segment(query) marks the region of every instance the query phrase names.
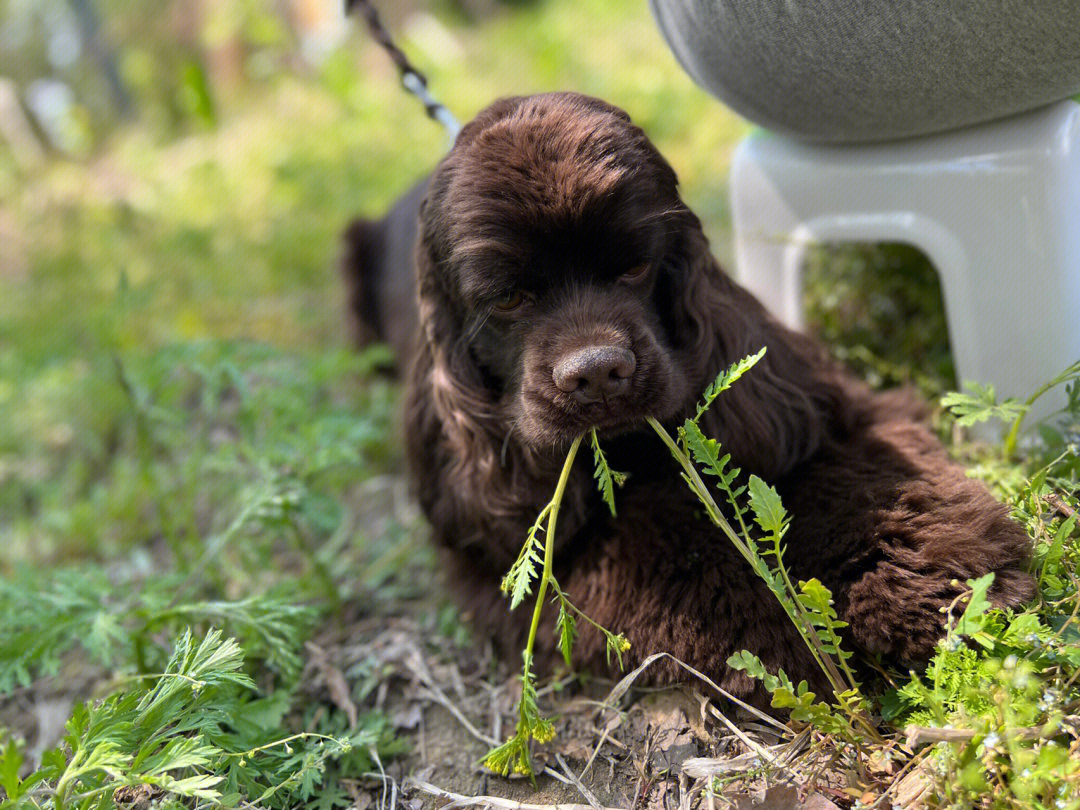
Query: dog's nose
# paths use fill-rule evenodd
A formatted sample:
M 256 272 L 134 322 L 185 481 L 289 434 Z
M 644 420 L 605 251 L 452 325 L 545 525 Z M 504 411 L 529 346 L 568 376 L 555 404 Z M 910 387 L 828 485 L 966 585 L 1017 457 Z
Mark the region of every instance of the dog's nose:
M 591 346 L 574 352 L 564 357 L 553 368 L 553 378 L 557 387 L 583 404 L 591 403 L 620 396 L 630 389 L 629 380 L 636 368 L 636 357 L 632 351 L 614 346 Z

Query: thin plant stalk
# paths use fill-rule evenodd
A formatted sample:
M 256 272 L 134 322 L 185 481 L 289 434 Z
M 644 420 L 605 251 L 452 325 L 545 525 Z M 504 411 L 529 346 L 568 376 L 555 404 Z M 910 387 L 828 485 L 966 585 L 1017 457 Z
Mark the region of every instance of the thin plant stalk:
M 553 579 L 552 570 L 554 551 L 554 543 L 556 524 L 559 510 L 572 467 L 583 436 L 578 436 L 572 443 L 558 481 L 550 506 L 545 536 L 545 546 L 542 573 L 538 590 L 525 652 L 526 660 L 531 662 L 537 632 L 547 590 Z
M 1046 383 L 1041 386 L 1025 400 L 1021 411 L 1014 420 L 1006 436 L 1004 443 L 1004 453 L 1006 458 L 1010 459 L 1014 457 L 1021 429 L 1027 415 L 1035 402 L 1050 390 L 1072 379 L 1076 379 L 1080 374 L 1080 361 L 1071 365 L 1062 372 Z
M 655 418 L 649 417 L 648 422 L 683 468 L 687 481 L 698 496 L 712 520 L 732 542 L 754 571 L 760 575 L 761 560 L 737 534 L 722 514 L 718 505 L 692 462 L 671 436 Z M 828 678 L 838 700 L 847 687 L 855 688 L 854 676 L 845 663 L 841 662 L 850 683 L 845 683 L 845 679 L 837 668 L 832 656 L 825 652 L 815 633 L 806 632 L 799 622 L 795 621 L 796 628 L 817 663 Z M 805 618 L 805 611 L 783 565 L 778 566 L 785 588 L 800 618 Z M 879 733 L 862 713 L 853 713 L 852 717 L 875 739 L 881 740 Z
M 748 547 L 743 539 L 739 537 L 729 523 L 723 516 L 716 502 L 693 463 L 655 418 L 649 417 L 649 423 L 660 437 L 683 468 L 689 482 L 703 504 L 713 523 L 718 526 L 731 541 L 743 557 L 756 572 L 760 565 L 759 559 Z M 811 638 L 804 633 L 800 632 L 817 662 L 829 678 L 834 690 L 843 691 L 844 685 L 843 679 L 830 657 L 821 655 Z M 799 606 L 796 594 L 786 572 L 782 570 L 785 586 L 788 590 L 798 610 Z
M 534 777 L 528 751 L 530 738 L 545 743 L 555 734 L 550 722 L 540 716 L 535 703 L 532 668 L 535 643 L 545 599 L 550 586 L 563 601 L 566 601 L 553 575 L 554 541 L 558 515 L 572 468 L 583 437 L 579 435 L 571 444 L 551 500 L 544 508 L 530 532 L 525 545 L 503 583 L 503 591 L 512 592 L 511 609 L 523 599 L 529 588 L 529 584 L 536 576 L 535 572 L 537 533 L 542 525 L 545 532 L 544 552 L 530 628 L 523 656 L 522 688 L 518 704 L 519 718 L 515 735 L 505 743 L 489 751 L 481 763 L 506 776 L 512 770 Z

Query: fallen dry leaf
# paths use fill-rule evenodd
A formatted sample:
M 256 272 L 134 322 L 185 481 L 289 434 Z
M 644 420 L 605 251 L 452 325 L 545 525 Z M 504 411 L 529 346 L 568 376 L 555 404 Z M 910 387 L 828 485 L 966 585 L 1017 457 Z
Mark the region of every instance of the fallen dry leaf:
M 932 762 L 928 759 L 922 762 L 900 780 L 896 787 L 893 801 L 893 805 L 908 810 L 917 810 L 926 804 L 922 800 L 932 786 Z
M 732 797 L 734 810 L 839 810 L 838 806 L 822 794 L 811 794 L 804 799 L 800 799 L 798 789 L 791 785 L 774 785 L 759 793 Z
M 348 718 L 350 729 L 354 729 L 358 721 L 358 710 L 351 696 L 351 691 L 345 678 L 341 671 L 331 663 L 327 654 L 323 649 L 311 642 L 305 645 L 311 655 L 311 660 L 323 676 L 331 700 Z

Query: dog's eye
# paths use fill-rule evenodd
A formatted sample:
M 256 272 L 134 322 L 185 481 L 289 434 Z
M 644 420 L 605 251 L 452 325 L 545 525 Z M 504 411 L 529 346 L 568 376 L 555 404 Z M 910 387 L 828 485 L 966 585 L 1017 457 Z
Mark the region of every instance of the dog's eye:
M 519 308 L 527 300 L 525 295 L 521 290 L 516 290 L 506 294 L 503 298 L 496 301 L 494 305 L 494 309 L 499 312 L 510 312 Z
M 622 274 L 621 278 L 625 280 L 631 281 L 639 279 L 645 276 L 650 269 L 650 265 L 646 263 L 629 268 L 629 270 Z

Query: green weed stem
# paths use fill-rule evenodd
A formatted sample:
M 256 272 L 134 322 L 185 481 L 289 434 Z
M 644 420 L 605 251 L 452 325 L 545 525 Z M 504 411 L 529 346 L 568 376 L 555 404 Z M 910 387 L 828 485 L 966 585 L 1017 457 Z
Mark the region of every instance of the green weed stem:
M 749 547 L 743 538 L 739 537 L 721 512 L 714 498 L 690 459 L 658 421 L 649 416 L 649 423 L 664 442 L 685 472 L 687 479 L 712 520 L 729 539 L 755 572 L 761 574 L 761 559 Z M 796 626 L 818 664 L 829 678 L 834 690 L 839 692 L 844 690 L 843 678 L 832 663 L 831 658 L 818 649 L 811 637 L 796 622 Z M 785 587 L 797 611 L 802 612 L 794 588 L 782 566 L 780 566 Z
M 553 579 L 552 572 L 556 523 L 561 503 L 575 458 L 583 436 L 578 436 L 571 445 L 558 481 L 555 492 L 550 503 L 550 507 L 545 535 L 545 547 L 542 574 L 538 590 L 525 652 L 526 660 L 532 662 L 534 646 L 547 589 Z
M 712 522 L 724 533 L 755 572 L 768 582 L 768 577 L 762 559 L 734 529 L 726 519 L 693 463 L 667 431 L 655 418 L 649 417 L 648 422 L 667 447 L 683 469 L 687 481 L 704 506 Z M 779 547 L 777 550 L 778 568 L 788 597 L 787 601 L 779 594 L 775 594 L 789 615 L 793 609 L 798 615 L 799 620 L 792 614 L 793 623 L 817 663 L 827 677 L 838 701 L 843 705 L 847 705 L 840 695 L 849 688 L 856 688 L 853 675 L 845 665 L 845 671 L 850 679 L 850 684 L 846 683 L 831 656 L 825 651 L 810 624 L 804 608 L 784 566 L 780 564 Z M 875 741 L 882 741 L 880 734 L 870 721 L 860 712 L 850 714 Z
M 1004 452 L 1006 460 L 1014 458 L 1020 431 L 1027 415 L 1036 401 L 1052 389 L 1071 380 L 1080 380 L 1080 360 L 1073 363 L 1062 372 L 1041 386 L 1025 400 L 1023 407 L 1011 425 L 1004 442 Z

